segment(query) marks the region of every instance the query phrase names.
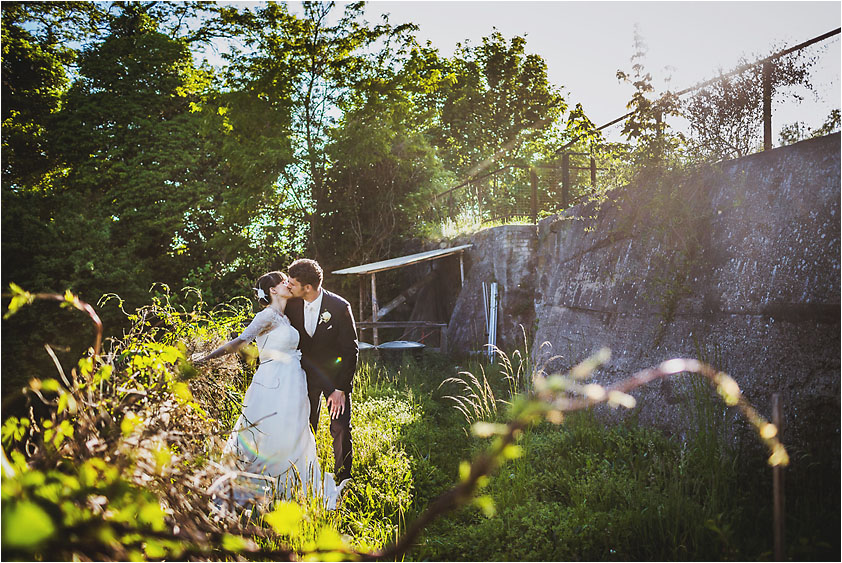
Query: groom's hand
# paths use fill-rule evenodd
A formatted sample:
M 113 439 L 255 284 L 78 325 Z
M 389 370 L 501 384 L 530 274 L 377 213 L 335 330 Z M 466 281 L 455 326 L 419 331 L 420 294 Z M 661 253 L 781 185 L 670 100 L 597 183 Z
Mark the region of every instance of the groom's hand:
M 327 398 L 326 402 L 329 410 L 330 416 L 333 419 L 337 419 L 340 415 L 344 413 L 345 407 L 345 392 L 337 389 Z

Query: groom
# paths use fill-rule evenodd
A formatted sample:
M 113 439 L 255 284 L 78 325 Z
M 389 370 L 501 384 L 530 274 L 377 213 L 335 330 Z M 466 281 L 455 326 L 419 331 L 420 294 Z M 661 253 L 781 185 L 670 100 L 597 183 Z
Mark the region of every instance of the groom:
M 299 348 L 302 353 L 302 365 L 307 375 L 310 404 L 310 422 L 315 433 L 318 425 L 322 393 L 326 398 L 326 402 L 330 415 L 330 431 L 333 438 L 335 461 L 336 482 L 340 484 L 351 477 L 352 458 L 351 417 L 351 401 L 352 381 L 358 358 L 358 350 L 356 329 L 350 305 L 345 299 L 322 288 L 323 272 L 316 260 L 300 259 L 292 263 L 288 269 L 289 279 L 287 283 L 294 298 L 288 301 L 285 312 L 293 326 L 300 334 Z

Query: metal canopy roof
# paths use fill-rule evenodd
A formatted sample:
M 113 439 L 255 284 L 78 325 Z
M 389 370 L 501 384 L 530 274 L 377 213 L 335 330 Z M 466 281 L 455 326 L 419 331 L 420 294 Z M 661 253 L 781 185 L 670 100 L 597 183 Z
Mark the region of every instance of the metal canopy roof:
M 435 250 L 410 255 L 367 264 L 339 270 L 331 272 L 334 274 L 369 274 L 386 270 L 402 267 L 459 253 L 473 246 L 472 244 L 468 244 L 455 247 Z

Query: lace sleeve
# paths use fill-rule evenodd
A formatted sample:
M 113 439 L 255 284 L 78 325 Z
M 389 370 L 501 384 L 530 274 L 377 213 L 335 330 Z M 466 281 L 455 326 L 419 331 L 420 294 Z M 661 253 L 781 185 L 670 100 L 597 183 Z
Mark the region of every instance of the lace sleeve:
M 267 307 L 255 315 L 255 316 L 244 331 L 237 338 L 246 342 L 251 342 L 261 334 L 267 330 L 272 329 L 274 317 L 271 310 Z

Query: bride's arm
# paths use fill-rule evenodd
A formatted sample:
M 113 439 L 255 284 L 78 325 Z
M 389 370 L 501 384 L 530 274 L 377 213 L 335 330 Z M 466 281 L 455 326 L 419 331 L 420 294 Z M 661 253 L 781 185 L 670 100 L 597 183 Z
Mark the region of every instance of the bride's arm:
M 261 332 L 270 326 L 271 322 L 271 314 L 265 309 L 256 315 L 248 326 L 241 335 L 227 342 L 212 352 L 193 361 L 194 365 L 206 362 L 207 361 L 227 354 L 236 353 L 257 337 Z
M 248 342 L 238 337 L 227 342 L 210 353 L 193 361 L 193 364 L 196 365 L 227 354 L 236 353 L 248 344 Z

